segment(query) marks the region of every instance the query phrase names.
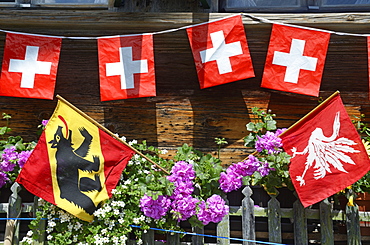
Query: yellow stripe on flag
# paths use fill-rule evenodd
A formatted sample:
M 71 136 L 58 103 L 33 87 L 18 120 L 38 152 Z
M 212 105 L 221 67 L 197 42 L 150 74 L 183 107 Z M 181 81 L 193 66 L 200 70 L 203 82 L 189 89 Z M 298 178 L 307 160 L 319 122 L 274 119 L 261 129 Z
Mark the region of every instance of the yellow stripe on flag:
M 90 221 L 94 220 L 91 209 L 81 207 L 91 200 L 96 208 L 100 203 L 109 198 L 105 186 L 104 163 L 104 159 L 100 145 L 99 128 L 70 107 L 62 101 L 58 100 L 58 104 L 45 130 L 48 153 L 52 175 L 52 179 L 55 201 L 58 206 L 83 220 Z

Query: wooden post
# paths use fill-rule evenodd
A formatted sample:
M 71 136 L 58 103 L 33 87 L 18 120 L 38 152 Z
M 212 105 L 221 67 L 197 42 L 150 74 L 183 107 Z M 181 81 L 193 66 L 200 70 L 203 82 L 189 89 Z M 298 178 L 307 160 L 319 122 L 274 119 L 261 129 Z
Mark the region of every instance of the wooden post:
M 243 239 L 248 240 L 255 240 L 255 227 L 254 206 L 254 201 L 250 198 L 253 193 L 252 189 L 248 186 L 246 186 L 242 191 L 245 197 L 243 198 L 242 203 L 242 229 Z M 255 245 L 255 243 L 253 242 L 243 241 L 243 245 Z
M 192 244 L 195 245 L 203 245 L 204 243 L 204 237 L 202 236 L 193 235 L 192 238 Z M 194 227 L 192 227 L 192 232 L 198 234 L 204 234 L 204 228 Z
M 357 204 L 353 203 L 355 204 L 352 206 L 346 205 L 346 216 L 347 236 L 347 244 L 350 245 L 361 245 L 360 223 L 359 216 L 359 212 Z
M 224 237 L 230 237 L 230 229 L 229 214 L 228 214 L 223 217 L 223 218 L 217 225 L 217 236 Z M 217 244 L 224 245 L 229 245 L 231 240 L 222 238 L 217 238 Z M 228 205 L 228 201 L 225 194 L 222 196 L 225 200 L 227 205 Z
M 40 220 L 37 227 L 34 228 L 33 233 L 38 235 L 37 239 L 33 242 L 33 245 L 43 245 L 45 242 L 46 234 L 45 236 L 46 224 L 46 220 Z M 36 213 L 38 208 L 38 201 L 39 197 L 35 196 L 34 198 L 33 215 L 34 219 L 36 217 Z
M 333 208 L 331 203 L 329 202 L 327 198 L 320 203 L 320 221 L 321 227 L 320 225 L 321 231 L 321 244 L 324 245 L 334 245 L 333 223 L 332 218 L 332 212 Z
M 21 206 L 22 202 L 21 198 L 18 194 L 18 193 L 21 189 L 21 187 L 16 181 L 11 187 L 12 194 L 9 198 L 9 203 L 7 217 L 10 218 L 19 218 L 21 213 Z M 19 222 L 16 220 L 7 220 L 4 241 L 4 245 L 20 244 L 19 243 Z
M 308 238 L 307 225 L 307 221 L 305 217 L 305 210 L 298 197 L 297 201 L 294 202 L 293 207 L 294 227 L 294 244 L 297 245 L 308 245 Z
M 269 241 L 272 242 L 280 243 L 282 242 L 281 223 L 281 213 L 280 204 L 278 200 L 276 198 L 279 193 L 276 189 L 276 194 L 268 194 L 271 198 L 268 203 L 268 221 Z
M 168 232 L 167 235 L 167 240 L 166 244 L 176 245 L 180 245 L 180 240 L 179 233 L 172 233 Z
M 144 242 L 141 244 L 146 245 L 154 245 L 154 230 L 148 229 L 150 230 L 146 230 L 145 234 L 143 230 L 142 240 Z

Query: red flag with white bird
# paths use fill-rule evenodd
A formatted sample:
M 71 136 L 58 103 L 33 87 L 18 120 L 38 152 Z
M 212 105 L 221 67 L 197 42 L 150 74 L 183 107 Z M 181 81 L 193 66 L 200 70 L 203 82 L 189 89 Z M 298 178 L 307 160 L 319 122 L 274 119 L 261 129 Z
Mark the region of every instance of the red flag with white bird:
M 2 70 L 0 84 L 0 96 L 24 97 L 28 98 L 53 99 L 58 65 L 62 39 L 55 37 L 31 35 L 25 34 L 7 33 L 2 66 Z
M 98 38 L 99 69 L 100 81 L 100 90 L 101 100 L 104 101 L 143 97 L 156 96 L 156 89 L 154 67 L 153 34 L 143 34 L 141 35 L 133 35 L 110 37 L 106 37 Z
M 195 63 L 201 90 L 202 89 L 253 77 L 254 77 L 254 72 L 241 16 L 237 15 L 220 20 L 206 23 L 187 28 L 187 32 Z
M 331 33 L 314 30 L 274 24 L 272 29 L 268 51 L 265 64 L 261 87 L 277 90 L 313 96 L 318 96 L 325 62 L 328 45 Z
M 307 207 L 320 201 L 330 196 L 351 185 L 365 175 L 370 169 L 370 162 L 369 157 L 358 133 L 347 113 L 339 94 L 334 94 L 299 121 L 280 135 L 283 143 L 283 148 L 288 154 L 292 156 L 289 171 L 295 189 L 303 206 Z

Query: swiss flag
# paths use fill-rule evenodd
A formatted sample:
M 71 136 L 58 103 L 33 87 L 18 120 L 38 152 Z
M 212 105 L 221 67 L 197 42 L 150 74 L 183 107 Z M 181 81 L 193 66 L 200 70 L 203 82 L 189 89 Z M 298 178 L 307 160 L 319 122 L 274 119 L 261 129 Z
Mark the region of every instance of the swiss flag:
M 320 201 L 332 195 L 349 186 L 365 175 L 370 169 L 370 164 L 369 157 L 358 133 L 351 121 L 346 111 L 339 94 L 335 94 L 312 111 L 303 119 L 280 135 L 283 143 L 283 148 L 288 154 L 292 156 L 289 171 L 295 189 L 303 206 L 307 207 Z
M 99 71 L 100 75 L 100 89 L 101 101 L 105 101 L 132 98 L 156 96 L 154 65 L 153 36 L 152 34 L 144 34 L 142 35 L 136 35 L 98 38 Z
M 2 66 L 2 70 L 0 84 L 0 96 L 25 97 L 29 98 L 48 99 L 53 100 L 55 85 L 62 39 L 54 37 L 21 34 L 11 33 L 7 33 Z
M 254 72 L 242 20 L 240 15 L 232 17 L 187 28 L 187 32 L 195 63 L 201 90 L 202 89 L 244 79 L 254 77 Z
M 330 33 L 275 24 L 272 29 L 270 40 L 262 81 L 261 87 L 277 90 L 313 96 L 318 96 L 325 62 L 328 45 L 330 37 Z

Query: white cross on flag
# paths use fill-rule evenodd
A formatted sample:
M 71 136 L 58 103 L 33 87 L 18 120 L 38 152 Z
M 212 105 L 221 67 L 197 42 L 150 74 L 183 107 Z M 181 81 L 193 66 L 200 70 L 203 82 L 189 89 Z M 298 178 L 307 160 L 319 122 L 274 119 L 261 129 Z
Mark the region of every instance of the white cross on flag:
M 145 34 L 141 35 L 137 35 L 110 37 L 103 37 L 98 39 L 99 68 L 100 78 L 100 89 L 101 101 L 105 101 L 123 99 L 143 97 L 156 96 L 154 65 L 153 36 L 152 34 Z
M 243 24 L 240 15 L 187 28 L 187 32 L 195 63 L 201 89 L 248 78 L 254 77 L 254 73 Z
M 324 67 L 327 50 L 330 37 L 330 33 L 287 26 L 274 24 L 272 29 L 268 51 L 263 75 L 261 87 L 283 91 L 314 96 L 318 96 Z
M 2 66 L 2 70 L 0 84 L 0 95 L 3 96 L 22 97 L 44 99 L 53 99 L 58 65 L 61 46 L 61 38 L 44 36 L 28 35 L 12 33 L 7 33 Z

